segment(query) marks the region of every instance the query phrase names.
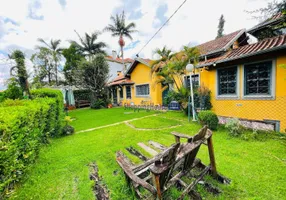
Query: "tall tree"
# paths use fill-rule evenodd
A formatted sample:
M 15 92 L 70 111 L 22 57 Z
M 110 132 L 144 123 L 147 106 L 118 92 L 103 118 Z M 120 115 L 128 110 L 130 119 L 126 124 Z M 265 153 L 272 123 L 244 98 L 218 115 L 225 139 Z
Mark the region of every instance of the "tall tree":
M 81 61 L 85 60 L 84 56 L 79 52 L 74 44 L 71 44 L 69 48 L 65 49 L 63 49 L 62 54 L 65 58 L 66 60 L 63 71 L 64 71 L 65 78 L 69 85 L 75 85 L 76 78 L 79 67 Z
M 111 32 L 111 35 L 114 37 L 118 37 L 119 35 L 119 40 L 118 42 L 120 46 L 121 51 L 121 55 L 124 68 L 125 71 L 124 57 L 123 48 L 125 46 L 125 42 L 123 37 L 126 37 L 130 39 L 131 40 L 133 39 L 131 35 L 133 33 L 138 31 L 136 29 L 135 31 L 136 25 L 133 21 L 132 23 L 126 24 L 125 14 L 124 11 L 120 14 L 116 14 L 115 16 L 111 16 L 110 18 L 112 22 L 112 23 L 107 25 L 104 30 L 105 31 Z
M 92 94 L 91 103 L 93 104 L 100 97 L 106 92 L 106 87 L 109 76 L 109 66 L 104 56 L 105 55 L 99 54 L 98 56 L 94 57 L 93 57 L 91 61 L 82 61 L 80 65 L 80 68 L 78 76 L 78 83 L 82 88 L 90 90 Z
M 80 43 L 79 43 L 75 41 L 71 41 L 71 42 L 80 53 L 85 56 L 91 61 L 94 56 L 98 54 L 103 54 L 105 55 L 106 53 L 104 49 L 106 47 L 107 47 L 106 43 L 99 41 L 98 43 L 97 41 L 100 34 L 100 32 L 94 32 L 90 34 L 86 33 L 85 33 L 84 37 L 82 37 L 75 31 L 80 41 Z
M 32 55 L 31 58 L 32 63 L 34 64 L 34 68 L 35 74 L 34 78 L 42 84 L 43 84 L 44 80 L 47 79 L 50 86 L 52 82 L 52 76 L 56 75 L 55 74 L 54 62 L 53 55 L 53 54 L 50 49 L 46 48 L 39 48 L 39 51 Z
M 9 58 L 15 61 L 15 66 L 11 67 L 10 72 L 11 76 L 13 76 L 17 78 L 20 86 L 21 86 L 22 90 L 27 94 L 30 99 L 31 97 L 29 87 L 27 70 L 26 69 L 25 60 L 25 56 L 23 52 L 19 50 L 14 50 L 10 56 L 9 54 Z
M 224 34 L 223 35 L 224 29 L 225 20 L 223 15 L 222 14 L 219 20 L 218 29 L 218 30 L 216 39 L 222 37 Z
M 61 59 L 61 51 L 62 49 L 60 47 L 61 40 L 55 40 L 51 39 L 50 42 L 47 42 L 43 39 L 42 38 L 38 38 L 38 41 L 44 45 L 45 46 L 37 46 L 38 49 L 44 49 L 48 48 L 51 52 L 53 60 L 54 63 L 52 64 L 54 65 L 55 75 L 56 85 L 58 85 L 58 65 Z

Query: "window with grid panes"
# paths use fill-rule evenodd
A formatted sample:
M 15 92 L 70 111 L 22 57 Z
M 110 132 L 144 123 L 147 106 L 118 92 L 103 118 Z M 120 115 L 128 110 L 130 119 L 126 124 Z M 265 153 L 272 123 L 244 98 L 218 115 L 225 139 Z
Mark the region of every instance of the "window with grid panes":
M 127 99 L 131 99 L 131 86 L 126 86 L 126 97 Z
M 136 88 L 136 95 L 139 96 L 148 96 L 150 92 L 149 89 L 149 84 L 144 84 L 146 85 L 137 85 Z
M 272 61 L 267 61 L 267 62 L 251 64 L 247 65 L 244 66 L 244 73 L 245 79 L 244 77 L 245 83 L 245 87 L 244 89 L 245 95 L 270 95 L 271 93 L 271 89 Z
M 196 74 L 192 75 L 192 80 L 193 88 L 198 88 L 200 84 L 199 78 L 199 74 Z M 190 76 L 185 76 L 185 86 L 188 88 L 190 88 Z
M 237 67 L 233 67 L 231 68 L 218 69 L 218 95 L 236 95 L 237 93 Z

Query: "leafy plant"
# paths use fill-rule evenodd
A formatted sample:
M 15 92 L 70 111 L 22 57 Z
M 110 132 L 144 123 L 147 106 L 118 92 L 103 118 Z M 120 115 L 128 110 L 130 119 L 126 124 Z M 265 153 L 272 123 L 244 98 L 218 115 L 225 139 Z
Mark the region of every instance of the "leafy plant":
M 214 112 L 210 111 L 201 111 L 200 113 L 199 111 L 198 118 L 199 122 L 203 125 L 207 125 L 211 130 L 216 130 L 218 125 L 218 123 L 219 121 L 217 116 Z
M 23 93 L 22 89 L 19 84 L 17 80 L 15 80 L 17 79 L 13 77 L 8 80 L 8 84 L 7 88 L 4 92 L 3 95 L 3 99 L 22 99 L 23 97 Z
M 63 128 L 62 133 L 64 135 L 70 135 L 74 133 L 75 132 L 74 127 L 69 124 L 71 121 L 72 121 L 70 116 L 66 116 L 64 120 L 66 124 L 65 125 Z
M 233 136 L 238 136 L 242 134 L 243 132 L 243 128 L 238 118 L 233 118 L 229 120 L 228 121 L 225 126 L 228 130 L 230 135 Z
M 92 103 L 91 106 L 92 109 L 100 109 L 106 107 L 106 105 L 107 105 L 105 101 L 101 99 L 98 99 Z

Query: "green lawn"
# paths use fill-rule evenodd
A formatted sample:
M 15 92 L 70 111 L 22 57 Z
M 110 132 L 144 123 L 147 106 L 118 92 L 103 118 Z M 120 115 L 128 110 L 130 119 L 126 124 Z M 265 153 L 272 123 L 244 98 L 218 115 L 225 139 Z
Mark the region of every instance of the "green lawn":
M 114 176 L 114 172 L 120 169 L 115 160 L 115 152 L 121 150 L 136 163 L 140 161 L 129 154 L 124 147 L 134 146 L 148 156 L 150 156 L 136 145 L 139 142 L 146 142 L 152 140 L 159 142 L 165 145 L 170 145 L 175 141 L 170 132 L 175 130 L 179 132 L 194 134 L 199 130 L 200 126 L 196 124 L 192 124 L 187 123 L 187 118 L 180 113 L 174 112 L 170 112 L 154 117 L 146 118 L 131 123 L 151 128 L 157 128 L 160 121 L 165 124 L 170 118 L 179 119 L 185 121 L 169 120 L 170 123 L 183 124 L 180 127 L 153 131 L 145 131 L 133 129 L 125 124 L 114 126 L 52 140 L 50 145 L 43 147 L 37 161 L 23 181 L 15 191 L 13 195 L 13 199 L 94 199 L 92 188 L 92 183 L 89 179 L 89 170 L 87 164 L 96 161 L 99 167 L 99 171 L 108 187 L 110 191 L 112 199 L 134 199 L 126 186 L 122 171 L 118 174 Z M 205 199 L 285 199 L 286 193 L 286 165 L 285 160 L 286 150 L 285 140 L 272 139 L 268 139 L 264 141 L 247 141 L 237 138 L 230 138 L 226 132 L 222 129 L 214 133 L 214 145 L 218 171 L 232 180 L 231 185 L 223 185 L 213 182 L 224 192 L 217 197 L 211 195 L 199 188 Z M 134 114 L 124 114 L 124 112 L 130 112 L 119 108 L 114 109 L 94 111 L 86 109 L 72 112 L 71 115 L 77 119 L 73 124 L 77 130 L 81 130 L 107 124 L 147 115 L 145 111 Z M 198 156 L 207 164 L 207 149 L 203 146 Z M 174 199 L 179 193 L 173 188 L 169 195 L 169 199 Z
M 128 120 L 135 118 L 138 118 L 153 114 L 155 113 L 153 112 L 147 112 L 145 111 L 135 112 L 132 110 L 125 110 L 122 108 L 115 108 L 111 109 L 103 109 L 99 110 L 85 109 L 80 109 L 72 111 L 71 111 L 69 115 L 74 119 L 76 119 L 70 124 L 75 127 L 76 131 L 87 130 L 85 129 L 93 128 L 110 124 L 123 121 Z

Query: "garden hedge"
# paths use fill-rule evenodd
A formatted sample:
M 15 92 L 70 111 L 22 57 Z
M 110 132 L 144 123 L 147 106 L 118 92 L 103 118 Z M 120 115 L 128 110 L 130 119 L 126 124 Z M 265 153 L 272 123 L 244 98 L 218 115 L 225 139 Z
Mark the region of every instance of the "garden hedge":
M 33 100 L 7 100 L 0 104 L 0 199 L 9 196 L 9 192 L 25 173 L 27 169 L 35 160 L 38 154 L 41 145 L 47 143 L 50 136 L 60 136 L 63 120 L 63 97 L 60 91 L 45 89 L 32 91 Z

